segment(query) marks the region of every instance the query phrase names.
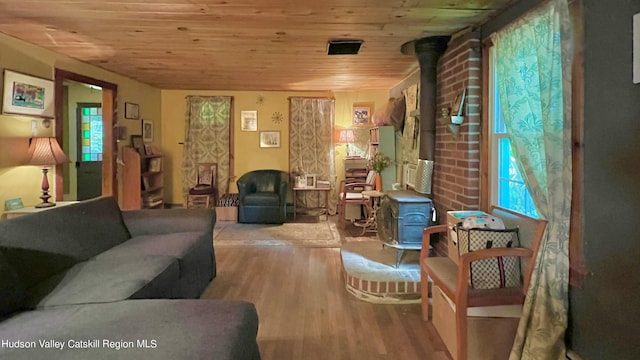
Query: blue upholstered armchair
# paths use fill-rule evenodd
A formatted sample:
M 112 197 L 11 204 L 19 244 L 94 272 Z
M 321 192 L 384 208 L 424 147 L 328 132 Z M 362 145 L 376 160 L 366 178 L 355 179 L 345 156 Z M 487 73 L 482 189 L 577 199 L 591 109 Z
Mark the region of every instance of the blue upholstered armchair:
M 239 194 L 238 211 L 238 222 L 243 223 L 275 223 L 280 224 L 285 222 L 286 218 L 286 202 L 289 179 L 289 173 L 278 170 L 255 170 L 244 174 L 237 181 L 237 185 Z

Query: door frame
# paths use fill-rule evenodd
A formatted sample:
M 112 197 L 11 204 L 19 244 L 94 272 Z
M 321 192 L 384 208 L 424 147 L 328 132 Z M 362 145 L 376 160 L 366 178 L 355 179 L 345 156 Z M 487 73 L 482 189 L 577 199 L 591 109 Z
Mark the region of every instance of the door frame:
M 65 126 L 63 113 L 64 109 L 63 98 L 63 82 L 67 80 L 98 86 L 102 88 L 103 136 L 102 188 L 102 196 L 112 196 L 118 199 L 118 187 L 116 166 L 117 154 L 117 141 L 114 131 L 117 125 L 117 85 L 112 83 L 56 68 L 54 78 L 55 119 L 57 119 L 55 129 L 55 137 L 61 145 Z M 62 165 L 56 165 L 55 189 L 55 201 L 62 201 L 64 194 L 64 175 Z

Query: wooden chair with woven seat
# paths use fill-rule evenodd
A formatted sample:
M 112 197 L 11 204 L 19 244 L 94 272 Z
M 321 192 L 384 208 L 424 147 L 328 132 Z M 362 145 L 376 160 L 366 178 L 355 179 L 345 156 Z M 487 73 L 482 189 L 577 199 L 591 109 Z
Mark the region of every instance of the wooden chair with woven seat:
M 217 189 L 216 185 L 217 175 L 217 163 L 197 163 L 197 178 L 196 185 L 188 190 L 187 208 L 206 208 L 215 207 L 217 200 Z
M 501 219 L 508 229 L 518 228 L 520 247 L 497 247 L 479 250 L 460 255 L 457 263 L 449 257 L 428 257 L 431 234 L 445 232 L 449 230 L 447 225 L 440 225 L 424 228 L 420 259 L 422 319 L 429 322 L 429 311 L 428 278 L 432 280 L 432 293 L 435 297 L 433 289 L 439 288 L 453 303 L 455 307 L 455 323 L 456 345 L 451 354 L 454 359 L 461 360 L 468 360 L 468 324 L 467 309 L 475 307 L 486 307 L 508 305 L 522 305 L 529 287 L 531 276 L 542 238 L 548 221 L 536 219 L 498 207 L 492 207 L 490 214 Z M 521 286 L 507 288 L 485 289 L 474 289 L 469 286 L 470 272 L 470 264 L 478 260 L 508 256 L 520 258 Z
M 338 217 L 339 225 L 343 227 L 346 225 L 346 211 L 347 205 L 359 205 L 370 206 L 370 199 L 362 194 L 362 191 L 367 190 L 375 190 L 375 178 L 376 174 L 374 170 L 370 170 L 364 183 L 355 181 L 348 179 L 342 180 L 339 187 L 337 213 L 338 213 Z

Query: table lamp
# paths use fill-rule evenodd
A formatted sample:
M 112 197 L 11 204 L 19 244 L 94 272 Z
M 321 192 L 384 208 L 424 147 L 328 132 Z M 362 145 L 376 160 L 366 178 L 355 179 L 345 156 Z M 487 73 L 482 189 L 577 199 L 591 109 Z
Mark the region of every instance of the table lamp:
M 346 156 L 349 157 L 350 155 L 349 143 L 353 142 L 355 138 L 354 137 L 354 133 L 352 129 L 342 129 L 344 130 L 340 130 L 339 137 L 339 142 L 341 143 L 345 143 L 346 145 Z
M 27 164 L 32 165 L 42 165 L 42 171 L 43 175 L 42 184 L 42 196 L 40 196 L 42 203 L 36 205 L 35 208 L 42 208 L 54 206 L 57 204 L 48 201 L 51 197 L 48 192 L 49 188 L 49 184 L 47 175 L 49 167 L 69 162 L 69 160 L 59 145 L 55 137 L 35 137 L 30 139 L 30 143 L 28 153 Z

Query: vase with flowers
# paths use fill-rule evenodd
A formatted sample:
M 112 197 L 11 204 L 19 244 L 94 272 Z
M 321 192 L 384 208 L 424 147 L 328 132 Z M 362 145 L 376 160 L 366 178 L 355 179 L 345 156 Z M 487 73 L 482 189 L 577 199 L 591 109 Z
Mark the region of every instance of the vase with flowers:
M 370 168 L 376 172 L 375 185 L 376 183 L 376 190 L 380 191 L 382 190 L 381 177 L 381 172 L 392 164 L 392 160 L 387 156 L 382 153 L 378 152 L 371 158 L 369 162 L 370 164 Z

